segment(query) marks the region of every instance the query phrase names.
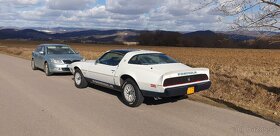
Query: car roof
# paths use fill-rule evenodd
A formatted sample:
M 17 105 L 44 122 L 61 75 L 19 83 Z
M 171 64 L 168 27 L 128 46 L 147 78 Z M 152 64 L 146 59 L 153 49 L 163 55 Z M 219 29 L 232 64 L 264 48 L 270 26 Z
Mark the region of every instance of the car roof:
M 117 49 L 113 50 L 108 51 L 110 52 L 119 53 L 124 55 L 130 53 L 128 54 L 135 55 L 141 54 L 156 53 L 162 53 L 160 52 L 147 50 L 133 49 Z
M 47 46 L 45 47 L 52 46 L 69 46 L 65 44 L 41 44 L 38 46 Z
M 147 50 L 135 49 L 118 49 L 114 50 L 110 50 L 109 52 L 112 52 L 121 54 L 125 55 L 128 54 L 132 56 L 142 54 L 157 53 L 162 53 L 160 52 Z
M 139 50 L 137 49 L 114 49 L 116 50 L 111 50 L 108 52 L 119 53 L 124 55 L 130 52 L 133 52 Z
M 136 51 L 132 53 L 136 55 L 141 54 L 145 54 L 156 53 L 160 53 L 162 52 L 148 50 L 138 50 L 140 51 Z

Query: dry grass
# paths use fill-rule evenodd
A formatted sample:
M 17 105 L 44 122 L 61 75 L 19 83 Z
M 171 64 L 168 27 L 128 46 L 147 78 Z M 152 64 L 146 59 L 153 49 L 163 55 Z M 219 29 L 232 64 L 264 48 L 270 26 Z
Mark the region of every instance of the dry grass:
M 160 51 L 165 53 L 188 65 L 195 67 L 208 67 L 211 71 L 211 79 L 213 83 L 211 89 L 191 96 L 192 99 L 199 100 L 201 97 L 209 99 L 201 101 L 213 101 L 225 104 L 229 107 L 249 113 L 259 115 L 268 119 L 280 122 L 280 60 L 280 50 L 264 50 L 242 49 L 220 49 L 198 48 L 163 47 L 128 46 L 112 45 L 101 45 L 69 44 L 75 49 L 88 59 L 95 59 L 107 50 L 123 48 L 136 48 Z M 38 43 L 36 42 L 28 42 L 0 41 L 0 51 L 10 54 L 22 57 L 23 58 L 30 59 L 32 51 Z M 2 46 L 8 46 L 6 47 L 1 47 Z

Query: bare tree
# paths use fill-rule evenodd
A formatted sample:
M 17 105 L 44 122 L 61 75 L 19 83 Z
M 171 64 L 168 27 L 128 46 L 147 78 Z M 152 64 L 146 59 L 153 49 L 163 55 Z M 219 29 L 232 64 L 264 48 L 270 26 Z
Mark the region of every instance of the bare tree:
M 215 4 L 217 8 L 215 8 L 223 14 L 223 15 L 230 16 L 234 18 L 234 24 L 233 28 L 238 29 L 242 28 L 253 29 L 274 30 L 279 31 L 280 29 L 280 0 L 212 0 L 211 4 Z M 205 7 L 205 5 L 209 5 L 208 1 L 206 4 L 201 7 Z

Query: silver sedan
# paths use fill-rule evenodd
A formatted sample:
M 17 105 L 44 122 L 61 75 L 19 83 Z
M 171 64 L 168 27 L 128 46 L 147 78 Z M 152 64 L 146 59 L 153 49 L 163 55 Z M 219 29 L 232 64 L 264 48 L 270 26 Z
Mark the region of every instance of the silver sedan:
M 74 62 L 80 61 L 83 59 L 81 55 L 80 54 L 76 52 L 67 45 L 61 44 L 40 44 L 32 53 L 32 55 L 31 66 L 33 70 L 40 69 L 44 70 L 46 75 L 49 76 L 53 74 L 54 73 L 66 73 L 70 72 L 68 65 Z

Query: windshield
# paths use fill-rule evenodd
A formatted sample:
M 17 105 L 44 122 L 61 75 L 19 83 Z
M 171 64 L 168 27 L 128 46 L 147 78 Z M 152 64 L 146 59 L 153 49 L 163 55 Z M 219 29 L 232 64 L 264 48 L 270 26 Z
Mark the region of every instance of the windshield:
M 170 57 L 164 54 L 158 53 L 154 53 L 150 54 L 142 54 L 134 56 L 129 62 L 129 64 L 133 64 L 146 65 L 163 64 L 174 63 L 178 63 L 177 61 Z
M 47 48 L 47 54 L 75 54 L 75 53 L 70 47 L 66 46 L 50 46 L 48 47 Z

